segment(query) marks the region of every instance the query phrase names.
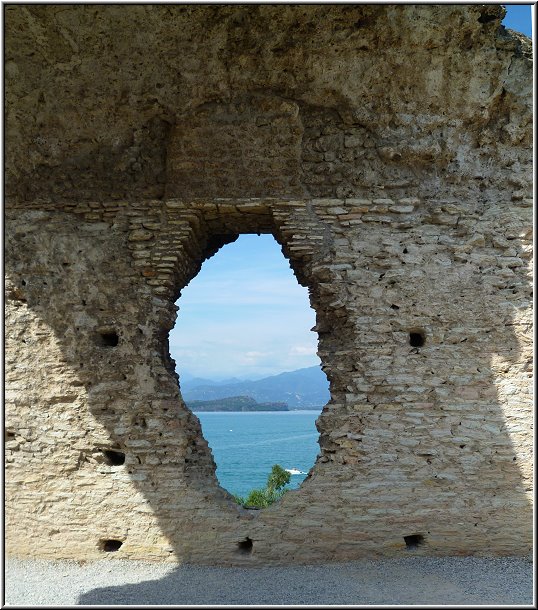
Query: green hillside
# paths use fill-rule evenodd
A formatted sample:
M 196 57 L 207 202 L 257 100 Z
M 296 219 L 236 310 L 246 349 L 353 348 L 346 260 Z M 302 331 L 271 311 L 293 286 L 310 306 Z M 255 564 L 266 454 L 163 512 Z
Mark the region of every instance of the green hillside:
M 211 400 L 198 400 L 186 401 L 187 406 L 193 411 L 227 411 L 231 412 L 244 411 L 288 411 L 288 405 L 283 402 L 274 402 L 258 403 L 255 399 L 245 396 L 235 396 Z

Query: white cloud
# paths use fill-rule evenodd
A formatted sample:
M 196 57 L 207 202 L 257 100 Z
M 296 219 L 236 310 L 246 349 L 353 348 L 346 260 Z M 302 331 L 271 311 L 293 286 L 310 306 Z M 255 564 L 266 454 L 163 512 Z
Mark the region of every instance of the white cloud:
M 316 355 L 317 351 L 317 347 L 314 345 L 307 346 L 305 345 L 299 345 L 297 346 L 292 346 L 289 352 L 291 356 L 297 355 L 298 356 L 305 356 Z
M 246 352 L 242 358 L 245 364 L 256 364 L 259 360 L 268 355 L 266 352 L 252 351 L 248 351 L 250 352 Z
M 237 307 L 241 305 L 282 306 L 287 306 L 300 303 L 302 307 L 309 307 L 308 293 L 305 288 L 301 287 L 293 277 L 287 277 L 266 279 L 254 278 L 241 274 L 236 278 L 218 279 L 202 284 L 193 284 L 185 288 L 178 303 L 180 309 L 196 307 L 207 305 L 214 306 L 218 304 Z
M 261 252 L 248 245 L 256 243 L 256 239 L 248 239 L 240 245 L 241 239 L 226 248 L 203 266 L 199 275 L 184 289 L 178 303 L 179 309 L 176 325 L 170 334 L 170 353 L 177 363 L 179 373 L 183 369 L 197 376 L 215 378 L 225 376 L 264 376 L 320 363 L 316 355 L 317 336 L 309 330 L 315 325 L 315 313 L 310 307 L 307 290 L 299 285 L 277 245 L 266 240 Z

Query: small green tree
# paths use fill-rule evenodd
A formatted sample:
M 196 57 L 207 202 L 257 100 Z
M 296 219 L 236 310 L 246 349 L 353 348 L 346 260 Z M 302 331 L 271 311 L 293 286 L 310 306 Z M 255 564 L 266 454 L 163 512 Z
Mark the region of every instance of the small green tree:
M 235 495 L 234 500 L 239 504 L 245 507 L 266 508 L 282 497 L 286 490 L 284 487 L 290 482 L 290 474 L 278 464 L 274 464 L 268 477 L 265 489 L 254 489 L 250 491 L 246 498 Z
M 276 464 L 272 466 L 272 469 L 267 481 L 267 490 L 271 492 L 277 492 L 290 482 L 291 474 L 284 469 L 280 465 Z

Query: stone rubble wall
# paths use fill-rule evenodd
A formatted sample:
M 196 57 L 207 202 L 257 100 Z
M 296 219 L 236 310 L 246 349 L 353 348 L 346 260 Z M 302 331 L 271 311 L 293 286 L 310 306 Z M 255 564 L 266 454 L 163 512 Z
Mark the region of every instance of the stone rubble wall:
M 230 565 L 339 561 L 374 556 L 527 554 L 532 544 L 532 53 L 529 39 L 501 28 L 501 5 L 130 5 L 10 5 L 5 10 L 6 139 L 5 246 L 6 551 L 14 556 L 77 559 L 112 557 Z M 319 353 L 332 395 L 318 419 L 320 453 L 304 484 L 262 512 L 239 508 L 216 481 L 214 461 L 197 419 L 185 406 L 167 339 L 178 314 L 176 300 L 207 258 L 243 233 L 273 233 L 316 312 Z
M 391 198 L 435 196 L 449 184 L 454 196 L 487 195 L 491 186 L 524 191 L 532 176 L 532 54 L 529 39 L 500 27 L 504 9 L 494 5 L 451 5 L 171 6 L 154 4 L 123 7 L 111 5 L 17 5 L 6 7 L 6 195 L 11 202 L 135 201 L 174 197 L 190 200 L 200 197 L 383 197 L 382 190 Z
M 92 559 L 103 555 L 103 540 L 120 540 L 123 544 L 114 556 L 226 564 L 342 560 L 379 555 L 398 556 L 406 549 L 404 535 L 424 535 L 418 554 L 510 554 L 531 550 L 532 444 L 530 268 L 532 201 L 524 198 L 509 206 L 477 206 L 474 202 L 406 200 L 331 199 L 284 200 L 152 201 L 129 206 L 119 203 L 74 204 L 52 210 L 8 210 L 6 253 L 7 273 L 6 400 L 7 467 L 6 484 L 7 551 L 12 555 Z M 241 232 L 273 232 L 316 310 L 320 357 L 331 384 L 331 400 L 318 419 L 321 454 L 300 491 L 289 492 L 279 505 L 259 512 L 240 509 L 216 481 L 214 463 L 197 421 L 182 402 L 166 338 L 177 317 L 174 301 L 205 259 Z M 124 465 L 107 465 L 102 449 L 125 453 Z M 408 344 L 410 331 L 424 332 L 425 346 L 415 349 Z M 118 346 L 101 345 L 101 335 L 117 332 Z M 237 544 L 248 537 L 254 542 L 251 554 L 242 553 Z

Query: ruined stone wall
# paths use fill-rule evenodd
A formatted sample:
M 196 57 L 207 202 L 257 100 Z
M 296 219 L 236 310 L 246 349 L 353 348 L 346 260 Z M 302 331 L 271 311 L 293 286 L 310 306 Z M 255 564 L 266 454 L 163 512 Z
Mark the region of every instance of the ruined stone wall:
M 98 558 L 122 544 L 114 557 L 226 564 L 310 562 L 403 554 L 406 536 L 421 536 L 416 554 L 524 554 L 532 548 L 531 245 L 532 233 L 530 58 L 528 41 L 498 30 L 502 8 L 493 6 L 219 7 L 18 7 L 6 9 L 8 196 L 6 204 L 6 490 L 7 552 L 14 555 L 59 558 Z M 207 258 L 240 233 L 273 233 L 315 308 L 320 357 L 331 386 L 331 399 L 318 419 L 320 454 L 304 485 L 264 511 L 242 510 L 216 482 L 214 462 L 196 417 L 184 406 L 167 338 L 176 318 L 176 299 Z M 69 87 L 54 99 L 52 85 Z

